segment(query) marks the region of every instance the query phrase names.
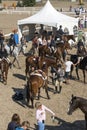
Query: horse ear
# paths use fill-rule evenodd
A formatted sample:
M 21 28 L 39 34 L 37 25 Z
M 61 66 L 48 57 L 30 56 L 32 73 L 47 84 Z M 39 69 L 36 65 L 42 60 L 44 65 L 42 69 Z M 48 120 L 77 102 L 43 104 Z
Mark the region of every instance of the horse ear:
M 72 99 L 74 97 L 73 93 L 72 95 Z

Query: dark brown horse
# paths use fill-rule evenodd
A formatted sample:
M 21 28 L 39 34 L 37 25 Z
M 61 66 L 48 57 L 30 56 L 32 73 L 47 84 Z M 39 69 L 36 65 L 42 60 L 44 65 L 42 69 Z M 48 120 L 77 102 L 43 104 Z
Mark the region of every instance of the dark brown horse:
M 11 65 L 9 61 L 5 58 L 4 58 L 0 60 L 0 67 L 1 75 L 1 79 L 6 86 L 7 83 L 7 79 L 9 67 Z
M 26 91 L 27 89 L 26 93 L 27 103 L 29 104 L 30 99 L 31 101 L 32 108 L 34 108 L 34 99 L 38 93 L 38 100 L 40 97 L 40 90 L 43 86 L 45 89 L 45 91 L 47 95 L 48 100 L 50 98 L 48 92 L 48 88 L 47 77 L 46 73 L 41 70 L 35 70 L 35 71 L 31 73 L 29 78 L 27 82 L 27 85 L 26 89 L 27 87 Z
M 59 60 L 63 63 L 64 60 L 65 62 L 66 53 L 68 53 L 68 51 L 66 50 L 71 49 L 70 44 L 67 42 L 63 43 L 59 43 L 57 44 L 57 48 L 54 54 L 54 56 L 55 56 L 57 60 Z
M 56 66 L 57 64 L 56 59 L 55 58 L 47 57 L 39 57 L 31 55 L 32 56 L 28 56 L 25 61 L 26 70 L 25 68 L 25 70 L 26 78 L 29 74 L 30 67 L 32 67 L 32 66 L 36 68 L 34 69 L 42 69 L 45 63 L 46 63 L 47 68 L 47 70 L 49 66 Z M 45 68 L 45 70 L 46 70 L 46 69 Z
M 51 56 L 51 49 L 46 45 L 43 45 L 39 46 L 38 50 L 39 48 L 39 56 L 44 56 L 48 55 Z
M 26 78 L 29 74 L 29 72 L 32 66 L 36 68 L 37 70 L 39 68 L 38 65 L 39 58 L 38 60 L 39 57 L 32 55 L 28 56 L 27 56 L 25 60 L 25 64 L 26 68 L 25 67 L 25 72 Z
M 65 41 L 69 41 L 71 38 L 75 43 L 75 36 L 73 35 L 64 35 L 66 34 L 62 35 L 62 40 Z
M 87 130 L 87 99 L 81 98 L 82 97 L 77 97 L 72 95 L 72 98 L 69 104 L 68 114 L 70 115 L 76 110 L 79 108 L 84 114 L 85 115 L 86 129 L 84 130 Z
M 86 83 L 85 77 L 86 79 L 86 73 L 85 75 L 87 68 L 87 56 L 86 56 L 81 60 L 79 62 L 78 57 L 77 55 L 71 55 L 71 61 L 75 64 L 76 64 L 75 68 L 76 66 L 76 73 L 78 80 L 80 79 L 78 71 L 80 70 L 78 69 L 81 69 L 83 73 L 83 75 L 84 83 Z M 72 76 L 73 67 L 72 66 L 71 75 Z

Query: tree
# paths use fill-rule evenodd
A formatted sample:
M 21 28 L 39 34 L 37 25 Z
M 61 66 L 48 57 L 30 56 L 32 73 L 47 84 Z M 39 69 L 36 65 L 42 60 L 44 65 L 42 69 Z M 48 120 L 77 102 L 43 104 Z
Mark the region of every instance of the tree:
M 3 0 L 0 0 L 0 4 L 2 1 Z
M 23 6 L 27 6 L 25 7 L 30 6 L 34 6 L 36 2 L 35 0 L 22 0 Z

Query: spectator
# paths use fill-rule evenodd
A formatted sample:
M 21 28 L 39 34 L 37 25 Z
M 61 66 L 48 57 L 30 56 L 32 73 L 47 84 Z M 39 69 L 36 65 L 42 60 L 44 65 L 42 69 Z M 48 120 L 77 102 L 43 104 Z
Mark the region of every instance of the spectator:
M 73 64 L 72 60 L 71 62 L 68 56 L 66 63 L 65 61 L 65 80 L 68 85 L 69 81 L 69 76 L 71 71 L 71 67 Z
M 18 46 L 19 42 L 19 37 L 17 31 L 17 29 L 15 29 L 14 32 L 14 36 L 13 37 L 15 42 L 15 46 Z
M 67 35 L 69 35 L 69 31 L 67 27 L 64 28 L 64 33 Z
M 4 39 L 4 35 L 2 30 L 0 30 L 0 50 L 2 51 L 4 44 L 3 45 Z
M 23 33 L 20 41 L 21 41 L 21 48 L 20 53 L 21 51 L 24 55 L 25 54 L 25 50 L 27 46 L 26 43 L 26 39 L 24 34 Z
M 11 120 L 8 125 L 7 130 L 15 130 L 16 128 L 16 127 L 20 126 L 20 118 L 18 114 L 16 113 L 14 113 L 11 119 Z
M 21 126 L 16 128 L 15 130 L 26 130 L 30 127 L 30 123 L 27 121 L 23 121 Z
M 46 115 L 46 111 L 49 111 L 53 116 L 54 118 L 55 113 L 53 112 L 48 108 L 39 102 L 36 102 L 35 106 L 36 108 L 36 118 L 38 125 L 38 130 L 44 130 L 45 129 L 45 125 Z
M 18 56 L 19 56 L 19 48 L 16 46 L 15 46 L 12 52 L 12 54 L 14 58 L 12 62 L 12 65 L 15 66 L 14 64 L 16 60 L 18 67 L 18 69 L 21 69 L 19 62 L 20 63 Z
M 77 44 L 77 50 L 81 47 L 79 46 L 83 46 L 84 48 L 84 44 L 82 40 L 83 39 L 80 39 Z

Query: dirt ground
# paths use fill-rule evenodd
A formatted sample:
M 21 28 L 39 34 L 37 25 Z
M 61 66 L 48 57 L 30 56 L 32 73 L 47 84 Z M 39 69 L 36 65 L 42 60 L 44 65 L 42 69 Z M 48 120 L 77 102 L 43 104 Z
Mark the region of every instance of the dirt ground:
M 70 99 L 72 94 L 82 97 L 87 98 L 87 82 L 85 85 L 83 82 L 83 78 L 81 70 L 79 70 L 80 76 L 80 81 L 77 80 L 75 72 L 73 72 L 73 76 L 76 78 L 74 80 L 70 80 L 70 84 L 69 85 L 63 84 L 63 86 L 62 90 L 60 94 L 54 94 L 54 86 L 50 83 L 49 85 L 48 83 L 49 90 L 50 100 L 46 99 L 46 95 L 44 89 L 41 89 L 41 96 L 40 101 L 45 105 L 55 112 L 56 116 L 56 118 L 54 122 L 52 122 L 51 115 L 51 114 L 47 112 L 46 126 L 46 130 L 85 130 L 85 126 L 84 115 L 80 110 L 75 111 L 72 116 L 67 115 L 68 107 Z M 35 114 L 36 109 L 35 108 L 33 109 L 27 107 L 26 104 L 25 100 L 24 100 L 17 102 L 13 101 L 12 97 L 16 91 L 22 91 L 25 97 L 25 87 L 26 83 L 25 78 L 25 58 L 27 58 L 23 55 L 19 55 L 19 59 L 21 67 L 21 69 L 18 69 L 17 66 L 11 69 L 9 69 L 7 84 L 8 85 L 3 85 L 0 81 L 0 97 L 1 95 L 0 102 L 0 129 L 2 130 L 6 130 L 8 124 L 11 119 L 11 118 L 14 113 L 18 113 L 19 114 L 21 118 L 21 122 L 25 120 L 27 120 L 30 122 L 30 126 L 31 126 L 30 130 L 34 129 L 35 130 L 36 123 Z M 26 15 L 11 15 L 8 17 L 5 13 L 4 15 L 0 14 L 0 28 L 2 28 L 3 29 L 5 33 L 9 33 L 14 27 L 17 27 L 17 20 L 28 16 Z M 26 44 L 28 45 L 26 52 L 29 51 L 31 45 L 30 43 Z M 72 53 L 75 53 L 75 49 L 74 50 L 73 48 Z M 87 80 L 87 72 L 86 74 L 86 82 Z M 10 57 L 10 58 L 12 62 L 12 57 Z M 50 82 L 50 78 L 49 76 L 49 80 Z M 35 102 L 37 101 L 36 99 Z

